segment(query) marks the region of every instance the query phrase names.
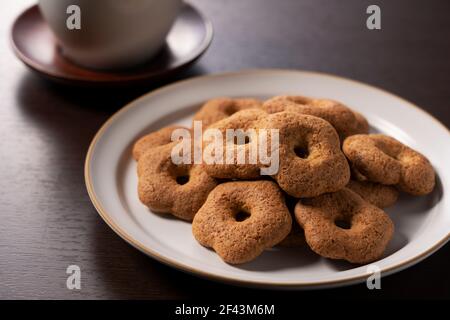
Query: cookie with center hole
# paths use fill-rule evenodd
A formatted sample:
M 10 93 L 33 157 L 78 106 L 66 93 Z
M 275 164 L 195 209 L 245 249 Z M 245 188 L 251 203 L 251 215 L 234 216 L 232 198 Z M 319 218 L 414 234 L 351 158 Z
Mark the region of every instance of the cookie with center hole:
M 347 188 L 345 188 L 337 192 L 325 194 L 314 198 L 300 200 L 296 206 L 295 211 L 296 220 L 304 230 L 306 241 L 313 251 L 326 258 L 347 260 L 352 263 L 362 264 L 372 262 L 379 259 L 383 254 L 393 235 L 394 225 L 388 215 L 381 209 L 363 200 L 359 195 Z
M 243 181 L 229 182 L 218 185 L 209 195 L 206 201 L 194 218 L 192 228 L 194 236 L 199 243 L 206 247 L 213 248 L 218 255 L 226 262 L 230 264 L 239 264 L 251 261 L 257 257 L 266 249 L 273 247 L 281 241 L 289 234 L 292 224 L 291 216 L 285 205 L 282 192 L 273 181 Z
M 140 201 L 154 212 L 167 213 L 184 220 L 191 221 L 197 212 L 206 200 L 210 191 L 214 189 L 218 183 L 217 180 L 208 175 L 201 165 L 189 164 L 175 164 L 171 156 L 172 151 L 177 142 L 149 149 L 139 158 L 138 165 L 138 193 Z
M 297 198 L 312 197 L 328 192 L 333 192 L 341 189 L 348 183 L 350 176 L 350 170 L 346 159 L 340 148 L 340 141 L 334 128 L 326 121 L 318 117 L 290 112 L 282 112 L 269 114 L 257 109 L 250 109 L 241 111 L 228 118 L 214 124 L 211 128 L 216 128 L 225 133 L 229 129 L 238 129 L 245 132 L 252 132 L 249 141 L 242 145 L 233 140 L 224 140 L 221 157 L 223 159 L 231 153 L 231 161 L 227 161 L 205 165 L 205 169 L 212 177 L 230 179 L 250 179 L 259 178 L 268 167 L 274 169 L 269 174 L 287 194 Z M 263 162 L 260 157 L 255 158 L 256 153 L 260 156 L 261 152 L 268 151 L 270 162 Z M 241 160 L 256 159 L 252 164 Z M 264 133 L 264 139 L 260 139 Z
M 387 185 L 396 185 L 400 190 L 413 195 L 426 195 L 433 191 L 435 184 L 435 172 L 429 160 L 423 155 L 393 138 L 383 134 L 372 134 L 364 135 L 362 134 L 349 137 L 343 142 L 343 151 L 351 163 L 358 176 L 363 177 L 369 181 L 375 182 Z

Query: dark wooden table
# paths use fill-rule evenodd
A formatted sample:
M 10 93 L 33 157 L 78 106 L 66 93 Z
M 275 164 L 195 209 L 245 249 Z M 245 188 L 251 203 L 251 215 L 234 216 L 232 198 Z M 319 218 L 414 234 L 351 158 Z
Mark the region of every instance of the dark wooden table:
M 292 297 L 293 293 L 245 289 L 215 283 L 178 272 L 145 256 L 125 243 L 102 221 L 91 204 L 85 189 L 83 174 L 84 158 L 91 139 L 104 121 L 127 102 L 161 84 L 130 90 L 102 91 L 70 88 L 53 85 L 32 74 L 13 56 L 8 43 L 9 29 L 14 17 L 33 2 L 27 0 L 1 1 L 0 8 L 0 135 L 1 139 L 0 172 L 0 298 L 62 298 L 66 299 L 131 298 L 161 299 L 221 296 L 249 298 Z M 382 31 L 370 31 L 365 28 L 366 8 L 372 1 L 304 0 L 265 0 L 227 1 L 190 0 L 201 8 L 213 21 L 216 33 L 211 48 L 195 67 L 177 78 L 185 78 L 193 75 L 260 67 L 290 68 L 321 71 L 352 78 L 381 87 L 413 101 L 450 126 L 450 1 L 416 1 L 404 0 L 376 1 L 382 8 Z M 382 290 L 369 291 L 363 284 L 340 289 L 295 293 L 296 298 L 378 298 L 450 298 L 450 246 L 447 245 L 428 259 L 406 270 L 382 279 Z M 80 265 L 82 272 L 82 290 L 73 292 L 66 289 L 66 267 L 72 264 Z

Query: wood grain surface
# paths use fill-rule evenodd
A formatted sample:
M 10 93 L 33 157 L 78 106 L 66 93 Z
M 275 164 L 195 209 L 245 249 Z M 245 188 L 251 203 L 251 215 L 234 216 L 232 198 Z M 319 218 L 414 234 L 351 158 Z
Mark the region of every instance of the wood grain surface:
M 8 43 L 9 31 L 14 17 L 34 2 L 27 0 L 1 1 L 0 8 L 0 219 L 0 299 L 81 299 L 123 298 L 166 299 L 210 297 L 233 297 L 245 302 L 249 298 L 292 297 L 293 293 L 239 288 L 207 281 L 173 270 L 145 256 L 121 240 L 100 218 L 91 204 L 85 189 L 83 174 L 84 159 L 91 139 L 104 121 L 127 102 L 162 83 L 125 91 L 76 89 L 51 84 L 34 75 L 15 58 Z M 176 79 L 202 74 L 253 68 L 288 68 L 321 71 L 352 78 L 375 85 L 404 97 L 425 109 L 450 127 L 450 2 L 445 0 L 419 1 L 400 0 L 377 1 L 382 10 L 382 31 L 370 31 L 365 27 L 366 9 L 371 2 L 362 0 L 245 0 L 189 0 L 203 10 L 213 22 L 216 33 L 211 48 L 196 65 Z M 364 284 L 338 289 L 295 293 L 296 298 L 401 298 L 450 298 L 450 245 L 446 246 L 418 265 L 382 280 L 382 290 L 369 291 Z M 80 265 L 82 273 L 82 290 L 69 291 L 66 287 L 66 267 L 72 264 Z

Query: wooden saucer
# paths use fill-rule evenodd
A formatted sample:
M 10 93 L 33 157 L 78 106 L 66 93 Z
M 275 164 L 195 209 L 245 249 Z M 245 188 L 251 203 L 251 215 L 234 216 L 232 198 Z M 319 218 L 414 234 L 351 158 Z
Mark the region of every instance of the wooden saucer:
M 13 25 L 11 37 L 12 46 L 17 57 L 29 67 L 40 74 L 49 79 L 73 85 L 90 86 L 101 86 L 128 85 L 150 83 L 170 76 L 192 64 L 206 51 L 212 41 L 213 31 L 211 22 L 193 6 L 185 3 L 167 39 L 166 45 L 158 55 L 146 64 L 131 69 L 116 71 L 102 71 L 90 69 L 77 65 L 63 56 L 56 40 L 43 18 L 37 5 L 28 9 L 18 16 Z

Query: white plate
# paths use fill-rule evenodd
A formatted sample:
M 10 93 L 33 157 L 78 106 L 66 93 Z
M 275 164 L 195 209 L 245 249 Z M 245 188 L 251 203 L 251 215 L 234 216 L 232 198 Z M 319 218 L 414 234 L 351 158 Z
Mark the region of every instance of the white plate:
M 425 154 L 429 158 L 437 173 L 437 186 L 431 195 L 424 197 L 414 197 L 402 196 L 399 202 L 388 211 L 395 224 L 395 235 L 383 258 L 375 263 L 385 275 L 398 271 L 420 261 L 444 245 L 449 238 L 450 222 L 450 132 L 431 116 L 412 104 L 394 95 L 359 82 L 319 73 L 281 70 L 256 70 L 242 72 L 198 77 L 173 84 L 152 92 L 132 102 L 109 119 L 96 135 L 87 154 L 85 170 L 86 185 L 92 201 L 98 212 L 110 227 L 125 240 L 138 249 L 161 262 L 187 272 L 216 280 L 251 286 L 294 288 L 329 287 L 364 281 L 368 275 L 367 266 L 356 266 L 343 262 L 321 258 L 307 249 L 270 249 L 252 262 L 238 266 L 227 265 L 212 251 L 199 245 L 192 236 L 190 223 L 151 213 L 138 199 L 136 165 L 131 156 L 131 148 L 134 141 L 143 134 L 173 123 L 190 125 L 190 118 L 201 103 L 211 98 L 221 96 L 239 97 L 246 96 L 263 98 L 283 94 L 295 94 L 336 99 L 365 115 L 374 130 L 388 134 Z

